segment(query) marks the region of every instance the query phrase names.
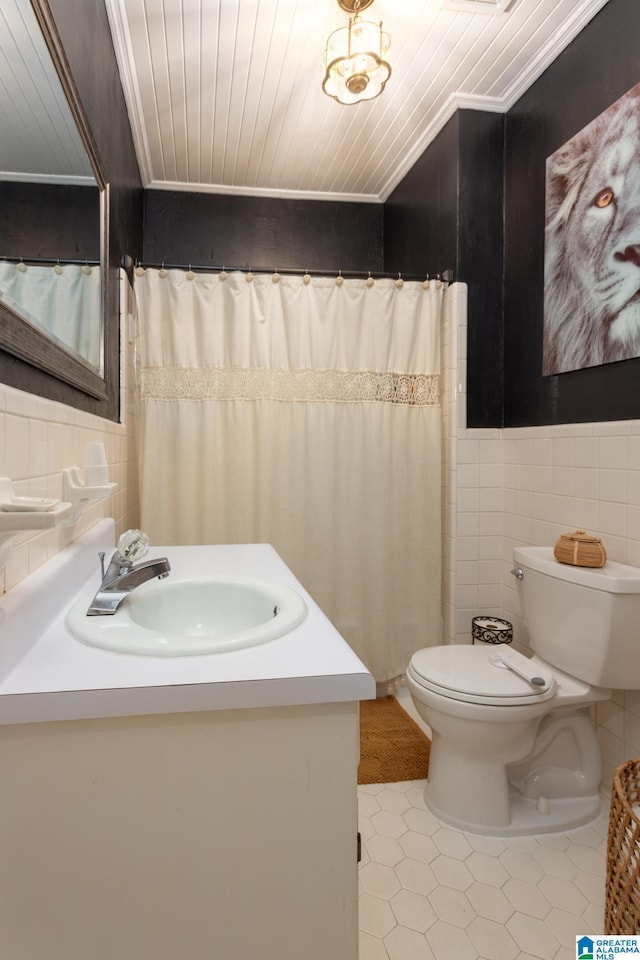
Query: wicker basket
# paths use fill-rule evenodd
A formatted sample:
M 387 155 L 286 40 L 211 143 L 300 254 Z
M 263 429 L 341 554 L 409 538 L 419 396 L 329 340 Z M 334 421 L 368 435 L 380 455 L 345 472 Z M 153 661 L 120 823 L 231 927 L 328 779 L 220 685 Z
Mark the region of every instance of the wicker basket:
M 607 849 L 605 904 L 605 935 L 632 935 L 640 933 L 640 759 L 626 761 L 616 769 L 613 782 Z
M 561 535 L 554 548 L 554 556 L 559 562 L 572 565 L 595 568 L 604 566 L 606 562 L 606 551 L 600 539 L 590 535 L 581 530 Z

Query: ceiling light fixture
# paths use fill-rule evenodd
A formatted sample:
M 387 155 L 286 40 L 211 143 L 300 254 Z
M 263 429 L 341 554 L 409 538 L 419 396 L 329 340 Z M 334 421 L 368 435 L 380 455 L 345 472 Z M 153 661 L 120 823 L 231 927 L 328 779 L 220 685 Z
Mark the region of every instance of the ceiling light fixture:
M 339 7 L 352 14 L 348 26 L 337 29 L 328 38 L 325 53 L 325 75 L 322 86 L 325 93 L 343 104 L 352 104 L 377 97 L 382 91 L 391 73 L 390 63 L 384 58 L 390 48 L 390 36 L 382 30 L 382 24 L 360 19 L 360 13 L 372 4 L 373 0 L 338 0 Z

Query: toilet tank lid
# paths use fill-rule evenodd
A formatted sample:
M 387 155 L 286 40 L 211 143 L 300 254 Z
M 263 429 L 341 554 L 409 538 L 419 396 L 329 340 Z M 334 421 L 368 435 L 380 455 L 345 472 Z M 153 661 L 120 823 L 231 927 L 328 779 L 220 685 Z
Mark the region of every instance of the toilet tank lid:
M 640 594 L 640 569 L 614 561 L 607 561 L 604 567 L 598 568 L 579 567 L 561 563 L 555 559 L 552 547 L 538 547 L 529 546 L 513 548 L 513 558 L 517 566 L 530 569 L 560 579 L 606 592 L 618 594 Z

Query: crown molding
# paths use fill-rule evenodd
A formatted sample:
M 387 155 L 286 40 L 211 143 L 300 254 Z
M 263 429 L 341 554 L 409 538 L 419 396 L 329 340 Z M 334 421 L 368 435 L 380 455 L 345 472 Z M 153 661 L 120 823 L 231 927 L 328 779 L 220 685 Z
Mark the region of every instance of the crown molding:
M 511 108 L 577 36 L 597 13 L 607 4 L 610 0 L 583 0 L 574 12 L 563 30 L 545 44 L 528 66 L 511 86 L 505 92 L 502 98 L 505 112 Z
M 379 204 L 383 202 L 380 196 L 373 194 L 339 193 L 305 190 L 294 190 L 232 185 L 159 180 L 153 180 L 145 184 L 145 189 L 203 193 L 220 194 L 235 196 L 299 200 L 314 200 Z
M 98 189 L 96 178 L 87 176 L 68 174 L 45 174 L 24 172 L 2 171 L 0 174 L 0 180 L 8 182 L 22 182 L 34 184 L 71 186 L 86 187 Z
M 448 99 L 429 124 L 419 139 L 412 147 L 383 186 L 379 196 L 380 202 L 385 202 L 393 191 L 407 174 L 427 148 L 457 111 L 461 109 L 471 109 L 497 113 L 504 113 L 504 107 L 502 99 L 468 94 L 454 93 Z
M 136 153 L 141 179 L 144 185 L 152 179 L 152 166 L 148 141 L 144 122 L 139 89 L 134 72 L 131 67 L 134 62 L 133 50 L 128 26 L 123 16 L 122 9 L 116 0 L 104 0 L 112 36 L 112 40 L 132 132 L 132 137 Z
M 380 200 L 384 203 L 401 181 L 455 113 L 458 109 L 471 109 L 489 112 L 504 113 L 511 109 L 524 94 L 575 38 L 593 17 L 607 4 L 609 0 L 583 0 L 582 4 L 573 14 L 566 28 L 541 48 L 537 55 L 523 72 L 501 97 L 488 97 L 457 92 L 451 95 L 429 124 L 421 136 L 401 162 L 380 191 Z

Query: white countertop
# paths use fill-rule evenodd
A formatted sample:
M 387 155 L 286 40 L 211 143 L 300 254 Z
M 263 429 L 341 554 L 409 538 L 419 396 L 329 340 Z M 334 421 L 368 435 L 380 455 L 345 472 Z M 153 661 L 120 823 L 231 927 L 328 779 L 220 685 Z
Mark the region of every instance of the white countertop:
M 209 572 L 260 577 L 285 584 L 301 594 L 309 607 L 305 620 L 289 634 L 267 643 L 234 652 L 174 658 L 162 658 L 122 655 L 88 647 L 71 638 L 63 623 L 67 609 L 78 595 L 97 591 L 100 580 L 97 552 L 114 550 L 114 522 L 106 519 L 0 599 L 0 724 L 258 707 L 270 707 L 370 699 L 375 697 L 375 680 L 269 544 L 153 547 L 148 557 L 168 556 L 173 575 Z

